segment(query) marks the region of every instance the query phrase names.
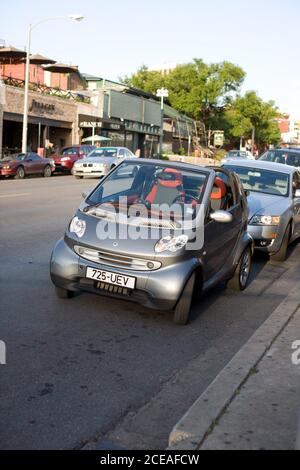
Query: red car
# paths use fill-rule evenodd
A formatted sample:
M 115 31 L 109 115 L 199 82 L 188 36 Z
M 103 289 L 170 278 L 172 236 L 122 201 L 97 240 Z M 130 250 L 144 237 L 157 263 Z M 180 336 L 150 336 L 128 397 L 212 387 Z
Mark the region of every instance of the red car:
M 23 179 L 25 176 L 39 174 L 45 177 L 50 177 L 55 169 L 55 164 L 53 159 L 49 158 L 41 158 L 38 154 L 31 152 L 26 153 L 22 153 L 14 155 L 7 157 L 0 161 L 0 175 L 5 177 L 9 177 L 13 176 L 17 179 Z
M 91 145 L 74 145 L 72 146 L 64 147 L 60 155 L 53 155 L 52 157 L 55 163 L 55 171 L 61 172 L 65 172 L 70 174 L 72 169 L 75 162 L 80 159 L 92 152 L 96 147 Z

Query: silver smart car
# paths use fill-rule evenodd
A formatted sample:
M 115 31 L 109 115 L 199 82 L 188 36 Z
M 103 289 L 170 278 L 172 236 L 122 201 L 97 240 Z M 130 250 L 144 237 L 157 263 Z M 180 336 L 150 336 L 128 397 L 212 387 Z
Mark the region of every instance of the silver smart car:
M 230 286 L 240 291 L 246 288 L 250 274 L 253 246 L 253 241 L 247 232 L 248 210 L 246 196 L 238 177 L 228 170 L 219 168 L 207 168 L 180 163 L 143 159 L 125 161 L 111 171 L 83 201 L 69 224 L 64 237 L 58 241 L 52 253 L 50 266 L 51 276 L 59 298 L 68 298 L 81 291 L 105 295 L 133 301 L 152 308 L 174 311 L 174 321 L 178 324 L 184 324 L 188 321 L 193 291 L 202 292 L 222 281 L 230 280 Z
M 288 244 L 300 237 L 300 174 L 299 169 L 282 164 L 265 161 L 247 161 L 243 160 L 238 162 L 229 162 L 224 165 L 226 169 L 236 172 L 239 176 L 245 190 L 249 193 L 248 198 L 249 211 L 250 211 L 248 230 L 254 239 L 256 249 L 270 253 L 275 260 L 282 261 L 286 260 Z

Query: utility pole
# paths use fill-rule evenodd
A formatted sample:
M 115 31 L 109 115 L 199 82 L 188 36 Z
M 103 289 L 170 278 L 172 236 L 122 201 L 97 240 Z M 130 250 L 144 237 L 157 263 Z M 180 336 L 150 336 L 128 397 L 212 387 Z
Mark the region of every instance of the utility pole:
M 251 151 L 252 155 L 254 155 L 254 151 L 255 135 L 255 127 L 253 127 L 252 132 L 252 138 L 251 147 Z
M 167 98 L 169 95 L 168 91 L 166 88 L 162 88 L 157 90 L 156 96 L 161 98 L 161 130 L 159 148 L 159 154 L 162 155 L 163 147 L 163 134 L 164 114 L 164 98 Z

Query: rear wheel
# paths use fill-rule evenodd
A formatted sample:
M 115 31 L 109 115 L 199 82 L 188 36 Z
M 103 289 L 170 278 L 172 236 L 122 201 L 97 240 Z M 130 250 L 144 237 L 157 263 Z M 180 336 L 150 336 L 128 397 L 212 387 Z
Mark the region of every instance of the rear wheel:
M 176 306 L 174 312 L 173 320 L 175 324 L 182 325 L 186 325 L 189 319 L 191 305 L 193 292 L 195 281 L 195 273 L 193 273 L 189 279 L 186 285 Z
M 283 237 L 283 238 L 280 250 L 272 256 L 272 258 L 273 260 L 282 262 L 286 260 L 287 256 L 287 253 L 290 237 L 291 228 L 290 223 L 287 228 Z
M 48 165 L 44 168 L 43 175 L 45 177 L 51 177 L 52 171 L 50 166 Z
M 56 296 L 61 299 L 69 299 L 73 297 L 74 297 L 74 292 L 66 289 L 62 288 L 56 286 L 55 289 Z
M 242 255 L 233 277 L 228 283 L 228 287 L 232 289 L 237 291 L 241 291 L 245 290 L 248 284 L 249 279 L 251 271 L 252 263 L 252 255 L 251 248 L 247 247 L 244 251 Z
M 18 179 L 24 179 L 25 177 L 25 172 L 24 167 L 21 166 L 17 168 L 17 170 L 15 178 Z

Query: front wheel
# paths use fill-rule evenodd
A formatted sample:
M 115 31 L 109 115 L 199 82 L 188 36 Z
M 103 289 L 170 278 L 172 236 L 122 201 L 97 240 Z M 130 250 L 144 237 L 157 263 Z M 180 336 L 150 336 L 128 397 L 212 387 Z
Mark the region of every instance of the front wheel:
M 192 299 L 195 281 L 195 273 L 193 273 L 189 279 L 186 285 L 176 306 L 174 312 L 173 320 L 175 324 L 182 325 L 187 325 L 189 318 Z
M 21 166 L 17 168 L 17 170 L 15 178 L 18 179 L 24 179 L 25 177 L 25 171 L 23 167 Z
M 232 278 L 228 283 L 228 287 L 236 291 L 241 291 L 245 290 L 248 284 L 249 279 L 251 271 L 252 263 L 252 255 L 251 248 L 247 247 L 244 251 L 241 257 L 238 265 Z
M 66 289 L 62 288 L 56 286 L 55 289 L 56 296 L 61 299 L 69 299 L 73 297 L 74 297 L 74 292 Z
M 276 253 L 272 255 L 272 260 L 282 262 L 286 261 L 287 256 L 287 252 L 290 239 L 290 234 L 291 230 L 290 229 L 290 225 L 288 225 L 288 226 L 283 237 L 283 238 L 280 250 Z

